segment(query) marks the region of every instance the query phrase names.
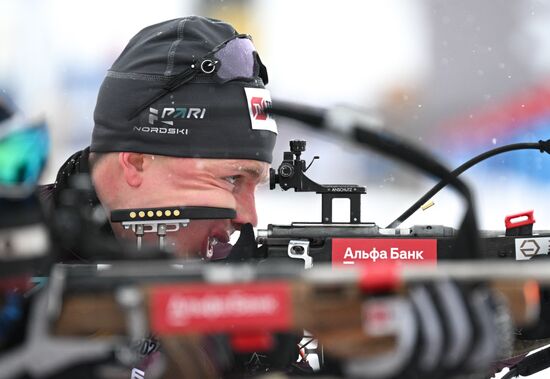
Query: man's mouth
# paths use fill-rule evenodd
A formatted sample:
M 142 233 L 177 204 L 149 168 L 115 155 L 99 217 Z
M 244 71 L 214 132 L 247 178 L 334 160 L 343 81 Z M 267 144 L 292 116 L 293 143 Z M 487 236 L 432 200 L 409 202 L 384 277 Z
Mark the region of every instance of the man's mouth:
M 216 236 L 209 236 L 207 241 L 206 252 L 206 258 L 209 260 L 215 260 L 222 259 L 228 256 L 233 246 L 228 242 L 222 242 L 220 238 Z

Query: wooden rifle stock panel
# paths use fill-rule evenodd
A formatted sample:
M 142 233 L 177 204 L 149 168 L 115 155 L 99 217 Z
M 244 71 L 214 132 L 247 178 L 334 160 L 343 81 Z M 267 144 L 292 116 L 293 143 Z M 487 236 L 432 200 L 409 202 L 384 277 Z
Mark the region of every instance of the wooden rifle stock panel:
M 349 285 L 313 285 L 306 283 L 295 283 L 293 289 L 295 316 L 296 325 L 311 332 L 322 343 L 325 350 L 333 356 L 344 358 L 375 355 L 391 351 L 395 348 L 397 338 L 393 335 L 373 336 L 367 334 L 364 327 L 363 308 L 365 297 L 357 286 Z
M 395 347 L 395 336 L 368 336 L 363 328 L 362 307 L 365 296 L 356 286 L 346 285 L 316 285 L 295 282 L 290 284 L 290 323 L 286 331 L 294 331 L 300 334 L 304 328 L 314 334 L 324 346 L 328 353 L 338 357 L 367 356 L 390 351 Z M 126 315 L 112 293 L 65 295 L 61 314 L 54 326 L 54 333 L 60 335 L 85 336 L 102 336 L 125 335 L 127 331 L 126 324 Z M 190 336 L 199 334 L 195 332 L 179 332 L 175 331 L 166 335 L 162 339 L 180 335 Z M 151 301 L 151 285 L 144 288 L 147 302 Z M 229 324 L 225 331 L 217 332 L 236 332 Z
M 53 332 L 58 335 L 87 336 L 124 335 L 126 332 L 126 320 L 124 312 L 117 303 L 114 294 L 108 293 L 101 293 L 97 294 L 89 294 L 67 295 L 63 300 L 61 313 L 59 318 L 55 323 L 53 327 Z
M 506 280 L 498 280 L 491 283 L 491 288 L 501 293 L 507 302 L 514 325 L 521 327 L 529 326 L 538 319 L 540 311 L 540 288 L 538 283 L 533 280 L 518 280 L 514 281 Z

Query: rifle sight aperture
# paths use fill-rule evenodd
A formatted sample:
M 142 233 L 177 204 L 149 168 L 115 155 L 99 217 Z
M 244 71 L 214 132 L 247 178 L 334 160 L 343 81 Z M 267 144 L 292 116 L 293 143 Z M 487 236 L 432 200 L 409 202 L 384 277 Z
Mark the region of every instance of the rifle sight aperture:
M 306 147 L 306 141 L 302 140 L 293 140 L 291 141 L 290 142 L 290 146 L 291 152 L 298 155 L 305 151 Z
M 277 170 L 270 168 L 270 189 L 275 189 L 277 183 L 285 191 L 293 188 L 295 192 L 314 192 L 322 195 L 322 201 L 323 211 L 322 222 L 327 223 L 332 223 L 332 200 L 335 198 L 349 198 L 351 203 L 350 218 L 350 223 L 360 223 L 360 195 L 366 193 L 365 187 L 354 185 L 322 185 L 315 182 L 306 176 L 305 173 L 311 165 L 306 165 L 305 161 L 301 158 L 301 154 L 306 150 L 306 141 L 302 140 L 292 140 L 290 143 L 290 151 L 283 152 L 283 160 Z M 314 157 L 313 160 L 317 159 L 319 157 Z

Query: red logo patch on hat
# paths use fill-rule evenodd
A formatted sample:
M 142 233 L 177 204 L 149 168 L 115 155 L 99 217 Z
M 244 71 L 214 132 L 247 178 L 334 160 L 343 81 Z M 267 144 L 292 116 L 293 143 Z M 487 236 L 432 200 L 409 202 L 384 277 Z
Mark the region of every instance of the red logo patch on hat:
M 268 90 L 260 88 L 244 88 L 247 100 L 252 129 L 259 130 L 268 130 L 276 134 L 277 134 L 277 126 L 275 120 L 268 114 L 264 112 L 264 109 L 271 104 L 271 96 Z
M 252 97 L 250 103 L 252 110 L 253 119 L 262 121 L 267 119 L 267 114 L 263 111 L 265 110 L 263 109 L 269 105 L 266 101 L 266 100 L 260 97 Z

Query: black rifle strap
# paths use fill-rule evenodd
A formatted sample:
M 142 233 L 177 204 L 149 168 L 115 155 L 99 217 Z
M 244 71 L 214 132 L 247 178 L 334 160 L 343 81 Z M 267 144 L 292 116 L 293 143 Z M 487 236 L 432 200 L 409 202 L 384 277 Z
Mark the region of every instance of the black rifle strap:
M 545 369 L 550 367 L 550 346 L 541 350 L 526 357 L 514 366 L 510 368 L 510 371 L 501 379 L 511 379 L 521 375 L 523 377 L 529 376 L 539 372 Z

